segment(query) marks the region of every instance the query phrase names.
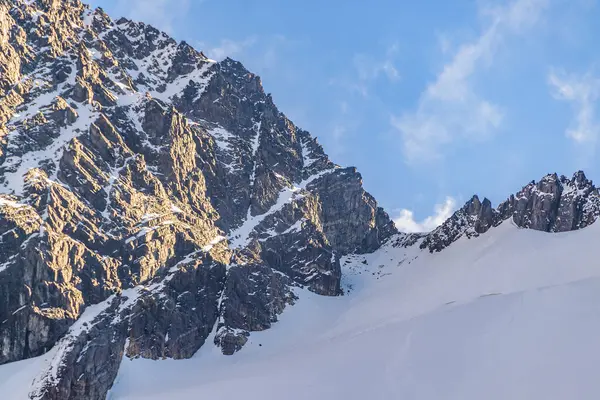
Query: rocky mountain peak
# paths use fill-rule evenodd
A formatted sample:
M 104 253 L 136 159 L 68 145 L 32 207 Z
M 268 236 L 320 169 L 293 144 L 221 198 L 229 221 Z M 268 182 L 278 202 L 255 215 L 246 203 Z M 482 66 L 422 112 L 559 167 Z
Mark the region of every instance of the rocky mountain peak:
M 553 173 L 545 175 L 538 182 L 532 181 L 497 207 L 493 208 L 491 203 L 487 198 L 481 203 L 476 195 L 442 225 L 425 237 L 421 244 L 421 248 L 427 248 L 431 251 L 440 251 L 461 237 L 471 238 L 483 233 L 510 218 L 518 227 L 550 232 L 562 232 L 580 229 L 590 225 L 600 216 L 600 195 L 597 188 L 586 177 L 583 171 L 578 171 L 570 178 Z
M 584 172 L 580 170 L 573 174 L 573 176 L 572 181 L 576 182 L 578 184 L 587 184 L 591 185 L 593 183 L 589 180 L 588 180 Z
M 431 252 L 439 251 L 448 246 L 462 236 L 470 237 L 477 236 L 485 231 L 494 224 L 495 218 L 495 212 L 492 207 L 490 202 L 486 197 L 482 203 L 478 196 L 474 195 L 471 199 L 467 201 L 463 207 L 458 210 L 445 222 L 425 237 L 420 246 L 423 249 L 428 248 Z
M 232 59 L 216 62 L 185 42 L 178 42 L 149 25 L 124 19 L 113 20 L 100 9 L 92 10 L 77 0 L 0 0 L 0 257 L 0 364 L 42 355 L 53 347 L 53 367 L 41 372 L 33 385 L 31 399 L 103 399 L 116 376 L 122 357 L 189 358 L 202 346 L 219 346 L 226 355 L 242 349 L 252 332 L 270 328 L 285 307 L 296 302 L 296 287 L 305 287 L 321 295 L 340 296 L 340 258 L 346 254 L 374 251 L 396 232 L 393 222 L 362 187 L 362 178 L 355 168 L 343 168 L 333 163 L 315 138 L 288 119 L 264 90 L 260 78 Z

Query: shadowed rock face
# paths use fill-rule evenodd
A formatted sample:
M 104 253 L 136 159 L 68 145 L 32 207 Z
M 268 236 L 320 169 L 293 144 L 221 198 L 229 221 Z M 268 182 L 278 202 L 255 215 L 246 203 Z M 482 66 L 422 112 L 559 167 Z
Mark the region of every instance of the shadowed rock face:
M 0 0 L 0 364 L 42 355 L 52 349 L 53 364 L 32 383 L 31 399 L 104 399 L 115 378 L 123 357 L 189 358 L 203 345 L 218 345 L 226 355 L 241 350 L 251 332 L 268 329 L 285 307 L 296 302 L 294 287 L 306 287 L 320 295 L 340 295 L 340 257 L 350 252 L 372 252 L 397 231 L 388 216 L 362 187 L 362 176 L 353 168 L 343 169 L 331 162 L 317 141 L 282 114 L 262 88 L 261 79 L 230 58 L 216 64 L 185 43 L 179 43 L 150 26 L 122 19 L 114 21 L 101 10 L 92 10 L 77 0 Z

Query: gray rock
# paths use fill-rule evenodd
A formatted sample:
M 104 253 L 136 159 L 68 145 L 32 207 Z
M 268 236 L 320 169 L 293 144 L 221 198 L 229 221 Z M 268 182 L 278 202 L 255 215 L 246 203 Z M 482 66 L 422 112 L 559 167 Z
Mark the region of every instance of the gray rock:
M 256 264 L 251 264 L 242 266 L 234 266 L 229 269 L 227 281 L 220 305 L 220 319 L 215 338 L 215 343 L 221 347 L 224 354 L 229 355 L 240 350 L 246 342 L 251 331 L 262 331 L 271 327 L 272 323 L 277 322 L 277 317 L 288 304 L 293 304 L 296 297 L 290 289 L 290 280 L 286 276 L 275 271 L 268 267 Z
M 445 222 L 425 237 L 419 246 L 423 249 L 427 248 L 432 252 L 439 252 L 463 236 L 470 238 L 486 232 L 491 227 L 495 225 L 499 218 L 497 212 L 492 208 L 491 203 L 486 197 L 482 203 L 476 194 L 462 208 L 457 211 Z
M 574 230 L 583 228 L 594 222 L 600 212 L 598 191 L 591 181 L 586 178 L 583 172 L 579 171 L 570 179 L 563 176 L 559 177 L 555 174 L 548 175 L 538 182 L 532 182 L 523 188 L 516 196 L 512 196 L 505 202 L 498 207 L 505 219 L 512 216 L 515 223 L 521 227 L 551 232 L 560 232 Z

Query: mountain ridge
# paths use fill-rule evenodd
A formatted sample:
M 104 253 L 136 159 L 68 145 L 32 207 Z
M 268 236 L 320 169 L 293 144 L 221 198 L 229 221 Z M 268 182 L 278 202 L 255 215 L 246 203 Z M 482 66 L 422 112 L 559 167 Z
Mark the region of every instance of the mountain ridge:
M 482 202 L 476 194 L 438 228 L 434 229 L 422 243 L 420 248 L 428 248 L 431 252 L 440 251 L 463 235 L 467 237 L 475 237 L 498 225 L 505 220 L 511 218 L 518 227 L 550 232 L 561 232 L 581 229 L 595 222 L 600 214 L 600 194 L 592 181 L 587 179 L 584 172 L 579 169 L 570 179 L 563 175 L 559 176 L 555 173 L 548 174 L 541 178 L 539 182 L 532 181 L 526 185 L 514 195 L 510 195 L 508 199 L 502 202 L 495 208 L 486 197 Z

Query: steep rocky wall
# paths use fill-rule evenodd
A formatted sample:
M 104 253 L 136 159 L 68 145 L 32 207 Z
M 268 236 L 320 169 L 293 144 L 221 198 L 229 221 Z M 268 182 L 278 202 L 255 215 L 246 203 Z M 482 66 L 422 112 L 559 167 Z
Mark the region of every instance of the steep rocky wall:
M 103 399 L 116 376 L 122 357 L 189 358 L 214 334 L 214 342 L 227 355 L 241 349 L 251 332 L 268 329 L 285 307 L 295 302 L 294 286 L 301 286 L 323 295 L 340 295 L 340 257 L 350 252 L 372 252 L 396 232 L 388 216 L 362 187 L 362 179 L 355 169 L 343 169 L 331 162 L 317 141 L 282 114 L 264 91 L 260 79 L 234 60 L 212 61 L 185 43 L 179 43 L 151 26 L 122 19 L 114 21 L 101 10 L 91 10 L 78 0 L 0 0 L 0 275 L 0 364 L 52 352 L 52 365 L 32 384 L 31 399 Z

